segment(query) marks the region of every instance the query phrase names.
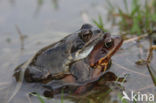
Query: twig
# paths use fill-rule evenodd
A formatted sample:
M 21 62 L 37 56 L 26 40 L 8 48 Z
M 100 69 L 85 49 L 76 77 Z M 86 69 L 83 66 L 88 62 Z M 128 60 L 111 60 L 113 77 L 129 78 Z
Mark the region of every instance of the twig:
M 146 58 L 147 63 L 150 63 L 153 55 L 153 50 L 156 50 L 156 45 L 152 45 L 149 50 L 149 53 L 147 59 Z
M 147 67 L 152 79 L 155 86 L 156 86 L 156 79 L 155 75 L 156 73 L 150 65 L 151 64 L 147 63 Z
M 19 25 L 16 25 L 16 29 L 19 36 L 21 46 L 21 50 L 25 49 L 24 48 L 24 43 L 25 35 L 23 35 L 19 27 L 17 26 Z
M 156 34 L 156 30 L 151 31 L 150 33 L 146 33 L 143 35 L 132 38 L 125 40 L 124 39 L 124 43 L 128 43 L 131 42 L 142 39 L 143 38 L 147 37 L 154 34 L 155 32 Z
M 124 43 L 127 43 L 132 42 L 138 40 L 139 40 L 148 36 L 148 34 L 146 34 L 132 38 L 128 39 L 129 40 L 124 40 L 123 44 Z
M 156 87 L 156 75 L 155 77 L 156 71 L 154 71 L 154 70 L 150 65 L 150 63 L 152 59 L 153 54 L 153 50 L 156 50 L 156 45 L 152 45 L 151 43 L 148 56 L 146 60 L 146 65 L 150 74 L 154 84 Z

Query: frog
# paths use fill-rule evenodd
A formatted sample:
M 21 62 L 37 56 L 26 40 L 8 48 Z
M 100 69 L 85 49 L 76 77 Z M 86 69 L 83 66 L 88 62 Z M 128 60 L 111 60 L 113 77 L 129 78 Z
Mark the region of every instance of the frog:
M 121 46 L 123 42 L 122 38 L 119 36 L 111 36 L 111 34 L 91 25 L 92 24 L 83 24 L 80 28 L 80 29 L 73 33 L 68 35 L 62 39 L 39 50 L 33 57 L 29 63 L 25 71 L 24 72 L 24 80 L 28 83 L 38 83 L 45 84 L 55 89 L 65 85 L 79 85 L 82 89 L 81 85 L 82 85 L 98 80 L 98 78 L 106 72 L 111 63 L 111 58 L 118 50 Z M 13 75 L 18 82 L 20 75 L 22 71 L 22 66 L 26 63 L 23 63 L 16 68 Z

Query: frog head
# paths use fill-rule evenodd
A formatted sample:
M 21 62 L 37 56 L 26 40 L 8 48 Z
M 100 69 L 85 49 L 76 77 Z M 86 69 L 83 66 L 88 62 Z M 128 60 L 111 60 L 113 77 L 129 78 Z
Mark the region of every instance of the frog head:
M 98 28 L 94 27 L 89 24 L 84 24 L 76 33 L 75 31 L 75 35 L 71 35 L 70 40 L 72 39 L 72 42 L 70 43 L 71 45 L 70 52 L 72 56 L 73 60 L 79 60 L 84 58 L 88 56 L 91 52 L 95 46 L 99 41 L 103 40 L 103 38 L 105 34 L 103 31 Z

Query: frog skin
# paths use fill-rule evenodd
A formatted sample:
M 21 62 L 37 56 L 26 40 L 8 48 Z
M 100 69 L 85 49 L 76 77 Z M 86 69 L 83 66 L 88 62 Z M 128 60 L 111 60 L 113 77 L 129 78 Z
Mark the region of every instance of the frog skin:
M 119 37 L 113 37 L 108 33 L 106 33 L 99 29 L 90 25 L 91 24 L 85 24 L 77 31 L 67 36 L 61 40 L 44 48 L 37 52 L 29 64 L 25 71 L 24 76 L 24 80 L 27 82 L 35 83 L 34 82 L 45 84 L 53 88 L 58 87 L 65 85 L 71 84 L 75 85 L 80 85 L 93 81 L 97 80 L 108 68 L 111 58 L 112 55 L 119 49 L 122 44 L 123 40 Z M 22 67 L 21 69 L 22 64 L 16 68 L 14 74 L 14 76 L 18 82 L 21 72 Z

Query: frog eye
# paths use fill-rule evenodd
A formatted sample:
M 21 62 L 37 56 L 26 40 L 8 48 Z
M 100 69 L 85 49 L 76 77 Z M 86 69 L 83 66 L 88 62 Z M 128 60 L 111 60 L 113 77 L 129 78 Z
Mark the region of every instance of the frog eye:
M 105 42 L 105 47 L 107 48 L 111 48 L 113 45 L 113 40 L 111 39 Z
M 91 30 L 87 30 L 84 32 L 82 32 L 80 37 L 84 42 L 88 42 L 92 36 L 92 34 Z

